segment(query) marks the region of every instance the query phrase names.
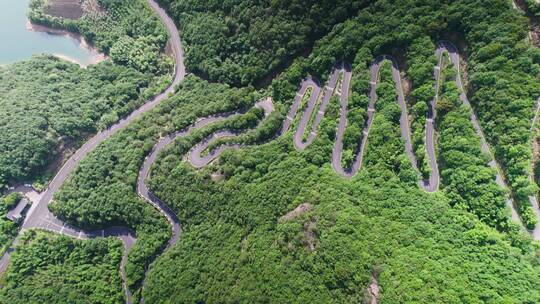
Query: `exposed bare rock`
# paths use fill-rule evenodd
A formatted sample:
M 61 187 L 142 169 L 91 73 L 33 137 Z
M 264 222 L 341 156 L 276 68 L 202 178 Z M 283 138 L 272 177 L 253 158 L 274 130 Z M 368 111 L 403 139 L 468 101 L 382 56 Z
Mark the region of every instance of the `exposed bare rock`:
M 316 248 L 316 235 L 314 231 L 314 230 L 316 226 L 316 221 L 315 219 L 311 219 L 311 220 L 305 223 L 304 226 L 304 239 L 307 247 L 310 252 L 313 252 Z
M 302 204 L 301 204 L 293 210 L 289 212 L 280 218 L 280 221 L 288 221 L 292 220 L 297 217 L 311 210 L 312 206 L 312 205 L 308 203 L 304 203 Z
M 214 182 L 218 182 L 224 180 L 225 177 L 223 173 L 219 171 L 212 173 L 211 176 L 211 180 Z
M 378 284 L 378 282 L 375 275 L 372 275 L 370 284 L 367 288 L 367 299 L 366 303 L 375 304 L 377 304 L 379 299 L 380 293 L 380 288 Z

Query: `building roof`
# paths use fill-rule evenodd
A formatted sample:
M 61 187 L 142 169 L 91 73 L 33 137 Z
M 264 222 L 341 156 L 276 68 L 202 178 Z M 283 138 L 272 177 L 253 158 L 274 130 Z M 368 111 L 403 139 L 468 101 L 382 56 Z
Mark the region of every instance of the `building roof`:
M 24 196 L 15 207 L 9 211 L 6 215 L 7 218 L 13 221 L 17 221 L 18 220 L 23 216 L 23 212 L 25 212 L 25 210 L 29 203 L 27 199 Z

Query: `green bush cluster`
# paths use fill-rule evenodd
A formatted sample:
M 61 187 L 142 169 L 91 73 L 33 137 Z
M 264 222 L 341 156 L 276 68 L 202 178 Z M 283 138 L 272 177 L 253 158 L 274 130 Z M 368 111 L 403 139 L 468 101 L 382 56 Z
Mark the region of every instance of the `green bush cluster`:
M 13 192 L 0 198 L 0 254 L 4 254 L 4 253 L 11 244 L 16 236 L 19 230 L 19 225 L 12 221 L 7 219 L 6 216 L 7 212 L 18 204 L 22 198 L 21 194 L 17 192 Z
M 20 241 L 11 257 L 11 263 L 5 276 L 6 282 L 0 290 L 0 302 L 16 304 L 24 303 L 123 303 L 124 299 L 119 268 L 123 250 L 121 242 L 113 238 L 89 240 L 76 240 L 68 237 L 46 232 L 29 231 L 20 237 Z
M 63 29 L 80 34 L 90 43 L 103 53 L 110 55 L 113 62 L 135 68 L 144 73 L 164 74 L 172 69 L 173 61 L 162 54 L 168 39 L 168 35 L 162 23 L 148 5 L 142 0 L 131 1 L 125 0 L 98 0 L 99 4 L 104 12 L 85 11 L 84 16 L 77 20 L 48 15 L 44 11 L 46 0 L 32 0 L 30 4 L 29 21 L 58 29 Z
M 230 90 L 226 85 L 210 84 L 189 76 L 182 83 L 177 94 L 173 97 L 163 102 L 154 110 L 120 131 L 93 151 L 81 162 L 71 178 L 65 183 L 55 197 L 50 207 L 54 214 L 71 223 L 84 228 L 99 228 L 114 225 L 126 225 L 137 231 L 137 241 L 129 254 L 126 267 L 128 286 L 135 291 L 143 280 L 146 267 L 161 251 L 171 234 L 168 224 L 161 214 L 146 201 L 136 195 L 135 189 L 138 173 L 146 155 L 150 152 L 158 138 L 187 127 L 199 117 L 251 108 L 259 96 L 253 89 Z M 199 133 L 199 141 L 210 134 Z
M 142 104 L 145 90 L 156 85 L 158 79 L 149 74 L 143 74 L 133 69 L 105 62 L 82 69 L 75 65 L 47 55 L 37 57 L 0 68 L 0 191 L 9 183 L 39 179 L 38 176 L 55 160 L 59 158 L 61 153 L 79 145 L 81 140 L 98 130 L 104 129 Z
M 258 83 L 270 75 L 272 71 L 280 70 L 292 59 L 310 48 L 316 40 L 330 31 L 333 26 L 354 15 L 358 9 L 367 5 L 369 1 L 361 0 L 351 0 L 267 1 L 258 1 L 248 0 L 225 2 L 214 1 L 174 0 L 158 0 L 179 24 L 186 50 L 186 65 L 189 70 L 212 80 L 240 86 Z

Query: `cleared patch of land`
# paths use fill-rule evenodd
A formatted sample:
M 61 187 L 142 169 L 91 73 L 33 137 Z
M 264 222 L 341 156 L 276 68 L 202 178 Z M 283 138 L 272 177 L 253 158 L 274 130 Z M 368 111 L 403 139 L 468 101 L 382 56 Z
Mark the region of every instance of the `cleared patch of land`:
M 289 212 L 280 218 L 280 220 L 292 220 L 302 214 L 306 213 L 306 212 L 311 210 L 312 206 L 312 205 L 308 203 L 305 203 L 301 204 L 293 210 Z
M 44 9 L 45 13 L 52 16 L 65 18 L 70 19 L 78 19 L 82 17 L 84 12 L 82 6 L 82 1 L 78 0 L 48 0 Z

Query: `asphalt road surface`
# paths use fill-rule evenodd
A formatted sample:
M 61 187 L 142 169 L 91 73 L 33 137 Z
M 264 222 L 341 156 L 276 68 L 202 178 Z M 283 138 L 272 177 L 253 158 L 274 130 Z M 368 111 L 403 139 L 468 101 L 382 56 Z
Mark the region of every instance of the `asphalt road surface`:
M 413 166 L 418 171 L 416 159 L 412 148 L 407 106 L 404 95 L 401 77 L 396 60 L 389 56 L 382 56 L 377 58 L 370 68 L 371 80 L 366 122 L 359 143 L 359 148 L 351 168 L 342 168 L 341 163 L 343 148 L 343 138 L 347 125 L 348 105 L 351 77 L 351 68 L 347 65 L 342 65 L 334 70 L 327 85 L 323 88 L 310 77 L 303 81 L 283 124 L 282 134 L 288 131 L 300 107 L 301 102 L 308 89 L 311 88 L 311 94 L 294 135 L 294 145 L 297 150 L 303 150 L 309 146 L 317 136 L 317 129 L 322 120 L 331 97 L 335 95 L 340 96 L 340 116 L 335 144 L 332 153 L 332 166 L 337 173 L 348 178 L 352 177 L 361 169 L 363 156 L 375 114 L 376 90 L 382 61 L 389 60 L 392 64 L 392 77 L 396 87 L 397 101 L 401 109 L 400 126 L 405 151 Z M 157 3 L 152 0 L 147 0 L 154 11 L 159 16 L 169 32 L 176 64 L 173 82 L 165 91 L 147 102 L 128 116 L 106 130 L 98 133 L 83 145 L 61 168 L 37 203 L 33 204 L 22 226 L 22 230 L 36 228 L 47 230 L 82 239 L 111 236 L 120 238 L 123 242 L 127 253 L 136 241 L 134 231 L 125 227 L 113 227 L 96 231 L 85 231 L 70 225 L 54 217 L 48 210 L 48 205 L 55 194 L 84 157 L 93 150 L 102 142 L 155 106 L 174 92 L 174 88 L 184 77 L 183 52 L 179 33 L 174 23 Z M 148 189 L 146 180 L 150 173 L 150 169 L 161 151 L 180 137 L 186 136 L 195 130 L 226 119 L 239 113 L 230 113 L 200 119 L 187 129 L 167 136 L 158 141 L 151 152 L 146 158 L 140 170 L 137 185 L 137 193 L 158 209 L 170 222 L 173 236 L 169 241 L 167 248 L 175 244 L 180 237 L 180 223 L 175 213 Z M 460 98 L 465 105 L 470 106 L 462 84 L 459 69 L 459 56 L 455 47 L 448 43 L 440 43 L 436 51 L 439 64 L 434 69 L 436 95 L 429 106 L 426 124 L 426 149 L 431 170 L 430 179 L 419 181 L 420 186 L 426 191 L 431 192 L 437 191 L 440 178 L 436 156 L 435 131 L 436 106 L 440 83 L 442 56 L 446 51 L 457 70 L 456 83 L 461 93 Z M 238 144 L 222 146 L 202 156 L 212 141 L 221 138 L 238 135 L 228 131 L 219 131 L 195 146 L 188 154 L 188 160 L 195 168 L 202 168 L 218 157 L 225 149 L 242 147 Z M 497 163 L 486 140 L 474 111 L 471 107 L 471 121 L 481 141 L 483 152 L 490 155 L 491 159 L 488 165 L 497 170 L 497 182 L 501 187 L 508 189 Z M 274 110 L 271 99 L 267 99 L 255 105 L 262 108 L 267 116 Z M 514 220 L 521 224 L 510 195 L 506 200 Z M 0 271 L 5 271 L 9 260 L 10 248 L 0 261 Z M 530 200 L 539 219 L 540 211 L 536 197 L 531 195 Z M 530 234 L 536 239 L 540 239 L 540 227 Z M 125 274 L 124 269 L 126 254 L 124 254 L 121 272 L 125 283 Z M 126 289 L 126 302 L 131 303 L 130 292 Z M 313 116 L 318 104 L 317 113 Z
M 397 66 L 397 62 L 390 56 L 381 56 L 376 59 L 370 69 L 371 78 L 367 119 L 359 141 L 359 148 L 351 168 L 342 168 L 341 163 L 343 148 L 343 138 L 347 123 L 347 109 L 351 75 L 350 67 L 345 65 L 335 69 L 330 78 L 327 85 L 323 88 L 311 78 L 304 79 L 283 124 L 282 133 L 287 132 L 296 116 L 302 101 L 309 88 L 311 88 L 311 94 L 306 108 L 303 113 L 294 136 L 294 145 L 297 150 L 304 150 L 312 143 L 317 134 L 317 128 L 325 113 L 326 108 L 332 95 L 338 95 L 340 99 L 340 118 L 335 142 L 332 154 L 332 166 L 336 173 L 348 178 L 352 177 L 361 169 L 363 156 L 375 114 L 376 90 L 381 65 L 384 60 L 392 61 L 392 76 L 396 87 L 397 101 L 401 109 L 400 126 L 402 138 L 405 144 L 405 151 L 413 166 L 418 171 L 416 159 L 412 148 L 407 106 L 405 101 L 400 73 Z M 448 53 L 450 59 L 458 71 L 455 81 L 460 92 L 460 99 L 471 111 L 470 118 L 474 128 L 481 141 L 481 151 L 490 156 L 489 166 L 496 170 L 496 183 L 505 190 L 509 189 L 505 181 L 501 170 L 489 146 L 475 114 L 466 95 L 461 78 L 460 69 L 460 59 L 456 47 L 447 42 L 440 42 L 435 53 L 439 64 L 434 68 L 435 88 L 436 93 L 428 108 L 426 123 L 426 150 L 431 171 L 429 179 L 420 181 L 420 186 L 427 192 L 438 191 L 440 178 L 436 154 L 435 132 L 436 106 L 440 86 L 441 69 L 443 54 Z M 522 225 L 514 204 L 512 197 L 508 194 L 506 201 L 513 220 Z M 528 198 L 540 223 L 540 212 L 536 195 Z M 540 224 L 536 229 L 530 232 L 534 239 L 540 240 Z M 343 76 L 340 88 L 335 88 L 341 73 Z M 309 133 L 306 138 L 305 133 L 311 119 L 313 120 Z M 316 107 L 321 92 L 323 92 L 322 100 L 318 109 Z M 318 110 L 314 119 L 311 118 L 314 110 Z
M 21 231 L 33 228 L 37 228 L 59 233 L 81 239 L 112 236 L 120 238 L 124 242 L 125 252 L 122 262 L 121 272 L 124 283 L 124 288 L 126 292 L 126 301 L 131 304 L 131 296 L 127 288 L 125 288 L 125 275 L 124 266 L 127 253 L 135 241 L 135 234 L 131 229 L 124 227 L 111 227 L 103 230 L 95 231 L 86 231 L 70 225 L 56 218 L 48 209 L 48 205 L 51 201 L 54 195 L 64 183 L 67 178 L 75 169 L 83 158 L 97 147 L 102 142 L 133 121 L 152 109 L 174 92 L 175 86 L 181 82 L 185 76 L 185 69 L 183 61 L 183 51 L 179 33 L 177 28 L 173 21 L 159 5 L 153 0 L 146 0 L 152 9 L 159 17 L 168 31 L 175 61 L 175 68 L 173 80 L 167 89 L 147 102 L 128 116 L 105 130 L 98 133 L 89 140 L 71 156 L 58 172 L 51 182 L 39 201 L 32 205 L 22 225 Z M 9 261 L 9 254 L 12 250 L 11 248 L 0 260 L 0 272 L 6 271 Z M 160 211 L 165 212 L 161 208 Z
M 293 137 L 294 147 L 300 151 L 306 149 L 316 137 L 318 127 L 323 118 L 330 99 L 334 95 L 340 96 L 340 117 L 335 142 L 332 153 L 332 166 L 336 173 L 347 178 L 351 178 L 361 169 L 363 156 L 375 113 L 375 105 L 377 98 L 376 91 L 381 65 L 386 60 L 391 61 L 392 77 L 396 87 L 397 101 L 401 109 L 400 124 L 401 136 L 405 145 L 405 151 L 412 165 L 420 175 L 411 142 L 411 134 L 409 124 L 408 111 L 404 95 L 401 77 L 396 60 L 389 56 L 379 56 L 370 67 L 370 74 L 371 78 L 367 119 L 359 141 L 359 148 L 351 168 L 343 168 L 341 164 L 344 132 L 347 126 L 348 102 L 351 77 L 351 68 L 347 65 L 342 65 L 334 69 L 326 86 L 322 87 L 310 77 L 303 80 L 283 124 L 281 134 L 286 133 L 291 127 L 301 107 L 305 107 Z M 455 81 L 460 92 L 460 99 L 470 110 L 470 118 L 474 129 L 481 141 L 481 151 L 490 157 L 488 165 L 496 171 L 496 184 L 510 193 L 501 170 L 487 141 L 481 127 L 478 119 L 467 98 L 461 77 L 460 66 L 460 58 L 456 47 L 449 42 L 440 42 L 435 52 L 438 62 L 434 69 L 435 87 L 436 94 L 430 103 L 426 119 L 426 151 L 431 171 L 428 180 L 419 180 L 419 186 L 428 192 L 434 192 L 438 190 L 440 182 L 440 177 L 436 153 L 435 131 L 436 106 L 439 95 L 441 80 L 442 60 L 445 53 L 449 55 L 450 60 L 457 70 Z M 198 168 L 203 167 L 218 156 L 225 147 L 220 147 L 203 158 L 199 154 L 205 150 L 213 139 L 210 138 L 195 148 L 189 158 L 193 166 Z M 511 195 L 507 195 L 506 203 L 510 211 L 512 220 L 519 224 L 523 227 Z M 540 223 L 540 213 L 539 204 L 536 196 L 530 196 L 529 200 Z M 540 224 L 535 229 L 529 232 L 535 240 L 540 240 Z M 218 137 L 236 136 L 232 132 L 222 131 L 214 135 Z M 540 110 L 540 99 L 539 97 L 533 125 L 536 121 Z M 306 105 L 301 104 L 309 89 L 310 95 Z

